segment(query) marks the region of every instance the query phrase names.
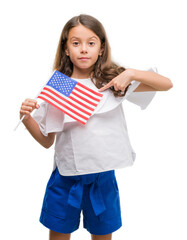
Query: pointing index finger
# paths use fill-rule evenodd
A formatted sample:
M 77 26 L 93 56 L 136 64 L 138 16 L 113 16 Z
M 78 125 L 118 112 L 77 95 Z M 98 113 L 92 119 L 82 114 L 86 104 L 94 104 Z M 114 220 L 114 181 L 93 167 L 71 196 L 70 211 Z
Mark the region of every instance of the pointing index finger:
M 106 85 L 99 89 L 99 92 L 101 92 L 111 87 L 112 85 L 113 87 L 113 82 L 111 80 L 110 82 L 106 84 Z

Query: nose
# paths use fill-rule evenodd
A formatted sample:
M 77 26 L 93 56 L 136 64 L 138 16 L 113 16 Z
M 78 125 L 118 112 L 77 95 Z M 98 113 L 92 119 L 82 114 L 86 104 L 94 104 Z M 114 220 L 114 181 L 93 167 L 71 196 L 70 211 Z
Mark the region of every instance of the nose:
M 88 52 L 86 44 L 82 44 L 81 47 L 81 53 L 87 53 Z

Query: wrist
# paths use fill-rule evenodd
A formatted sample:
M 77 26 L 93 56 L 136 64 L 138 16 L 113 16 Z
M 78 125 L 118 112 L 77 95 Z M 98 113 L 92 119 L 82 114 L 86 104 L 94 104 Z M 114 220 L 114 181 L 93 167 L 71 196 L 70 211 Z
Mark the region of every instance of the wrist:
M 125 75 L 127 73 L 128 74 L 127 76 L 128 76 L 128 79 L 129 79 L 129 85 L 131 83 L 131 81 L 135 80 L 136 77 L 136 70 L 135 69 L 131 69 L 131 68 L 128 69 L 124 72 Z M 127 71 L 127 72 L 126 71 Z M 126 72 L 126 73 L 125 72 Z
M 148 71 L 145 71 L 134 69 L 134 79 L 132 79 L 140 82 L 144 81 L 145 75 L 147 72 Z
M 134 69 L 130 69 L 131 71 L 131 81 L 139 79 L 138 78 L 138 70 Z
M 24 123 L 28 122 L 28 121 L 32 118 L 31 115 L 20 115 L 20 119 L 24 116 L 23 120 L 21 121 Z

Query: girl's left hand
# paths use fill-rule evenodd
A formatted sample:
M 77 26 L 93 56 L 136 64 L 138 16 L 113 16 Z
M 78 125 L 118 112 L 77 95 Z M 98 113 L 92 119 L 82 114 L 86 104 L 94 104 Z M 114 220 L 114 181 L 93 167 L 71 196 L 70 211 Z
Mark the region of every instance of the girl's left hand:
M 134 81 L 135 70 L 133 69 L 127 69 L 124 71 L 116 77 L 113 79 L 107 84 L 103 87 L 99 89 L 99 92 L 101 92 L 111 87 L 112 85 L 116 91 L 125 91 L 125 90 L 130 84 L 133 79 Z

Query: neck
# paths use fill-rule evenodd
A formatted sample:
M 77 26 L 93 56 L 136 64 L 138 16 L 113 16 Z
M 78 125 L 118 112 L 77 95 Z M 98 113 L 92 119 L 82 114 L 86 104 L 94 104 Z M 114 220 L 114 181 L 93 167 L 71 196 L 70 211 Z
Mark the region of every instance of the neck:
M 93 69 L 94 68 L 90 69 L 83 69 L 79 70 L 81 69 L 78 70 L 74 68 L 73 71 L 72 75 L 71 76 L 72 78 L 83 79 L 90 78 L 91 73 Z

